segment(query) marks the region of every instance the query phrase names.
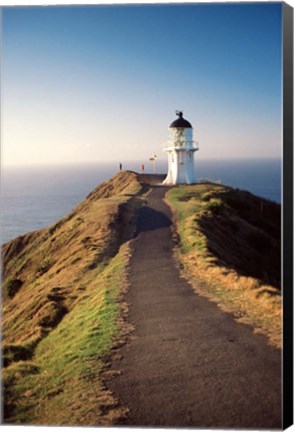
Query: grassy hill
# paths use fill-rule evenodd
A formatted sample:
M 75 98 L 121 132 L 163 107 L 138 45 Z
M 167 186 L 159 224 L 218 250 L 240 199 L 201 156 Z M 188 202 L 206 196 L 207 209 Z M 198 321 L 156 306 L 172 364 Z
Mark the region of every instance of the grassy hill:
M 100 376 L 106 362 L 104 358 L 123 335 L 123 326 L 117 327 L 121 315 L 117 300 L 124 286 L 129 253 L 127 241 L 134 235 L 136 209 L 140 203 L 140 196 L 146 188 L 139 176 L 131 172 L 123 172 L 98 187 L 68 215 L 47 229 L 31 232 L 4 245 L 2 249 L 3 273 L 3 327 L 4 339 L 3 343 L 4 361 L 5 422 L 41 424 L 80 424 L 91 425 L 107 423 L 123 414 L 101 383 Z
M 194 285 L 199 292 L 215 301 L 226 310 L 233 312 L 240 321 L 253 325 L 256 330 L 268 335 L 271 344 L 281 347 L 281 206 L 273 202 L 255 196 L 248 192 L 215 184 L 208 183 L 189 186 L 179 186 L 170 190 L 167 196 L 168 201 L 174 211 L 178 240 L 178 256 L 184 272 L 190 279 L 194 280 Z
M 102 383 L 111 372 L 108 368 L 110 356 L 119 356 L 119 347 L 128 340 L 131 329 L 126 320 L 127 305 L 123 303 L 123 294 L 127 288 L 127 278 L 130 254 L 129 241 L 135 232 L 137 210 L 141 205 L 149 188 L 148 183 L 159 179 L 128 172 L 122 172 L 98 187 L 68 215 L 48 228 L 32 232 L 14 239 L 2 247 L 3 278 L 2 283 L 3 312 L 4 394 L 4 423 L 62 425 L 100 425 L 117 423 L 126 413 Z M 279 345 L 281 328 L 280 281 L 280 206 L 246 192 L 212 184 L 200 184 L 191 186 L 178 186 L 170 189 L 166 197 L 173 210 L 175 221 L 174 233 L 177 239 L 177 253 L 183 270 L 201 294 L 215 300 L 224 308 L 233 312 L 238 319 L 250 323 L 257 329 L 268 335 L 272 344 Z

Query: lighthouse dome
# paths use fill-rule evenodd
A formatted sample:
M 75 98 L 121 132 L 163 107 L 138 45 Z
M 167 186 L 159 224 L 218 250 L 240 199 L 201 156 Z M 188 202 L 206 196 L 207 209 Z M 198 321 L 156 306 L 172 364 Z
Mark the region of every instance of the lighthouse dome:
M 169 127 L 172 128 L 192 128 L 192 126 L 190 123 L 190 122 L 183 118 L 183 112 L 181 111 L 176 111 L 178 118 L 171 123 Z

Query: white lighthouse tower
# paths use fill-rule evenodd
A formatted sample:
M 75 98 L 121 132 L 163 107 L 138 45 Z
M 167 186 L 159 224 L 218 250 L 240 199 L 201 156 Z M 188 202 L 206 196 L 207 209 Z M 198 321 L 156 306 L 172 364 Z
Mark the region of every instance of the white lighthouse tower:
M 179 111 L 175 111 L 178 117 L 175 121 L 173 121 L 169 127 L 169 138 L 167 145 L 164 149 L 168 156 L 168 172 L 167 176 L 163 182 L 163 184 L 191 184 L 196 182 L 194 163 L 194 153 L 199 149 L 193 145 L 193 133 L 192 126 L 188 121 L 183 118 L 183 112 Z

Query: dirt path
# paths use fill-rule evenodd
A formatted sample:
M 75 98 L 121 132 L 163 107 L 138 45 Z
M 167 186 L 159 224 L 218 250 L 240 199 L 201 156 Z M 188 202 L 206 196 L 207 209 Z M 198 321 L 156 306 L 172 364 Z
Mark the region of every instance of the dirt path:
M 280 395 L 280 351 L 268 346 L 265 337 L 254 334 L 249 326 L 237 324 L 230 314 L 224 313 L 213 303 L 195 294 L 187 281 L 180 277 L 172 253 L 173 243 L 170 226 L 170 210 L 162 200 L 166 191 L 165 187 L 154 187 L 148 197 L 148 204 L 142 208 L 139 215 L 137 236 L 134 242 L 134 251 L 131 262 L 130 287 L 127 297 L 129 305 L 129 320 L 135 327 L 135 339 L 121 349 L 122 359 L 113 363 L 112 368 L 120 370 L 121 374 L 106 384 L 129 410 L 126 425 L 238 428 L 281 428 Z

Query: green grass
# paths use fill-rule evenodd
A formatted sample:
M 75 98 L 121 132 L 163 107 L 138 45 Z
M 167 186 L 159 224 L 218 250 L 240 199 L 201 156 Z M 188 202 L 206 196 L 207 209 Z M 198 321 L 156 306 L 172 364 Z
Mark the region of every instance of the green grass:
M 274 203 L 256 197 L 248 192 L 236 190 L 215 184 L 200 184 L 191 186 L 178 186 L 171 189 L 167 195 L 167 200 L 173 210 L 176 228 L 179 239 L 178 256 L 185 274 L 193 283 L 197 292 L 202 294 L 217 302 L 221 307 L 232 312 L 237 318 L 254 326 L 256 330 L 268 335 L 270 343 L 276 346 L 281 346 L 281 312 L 279 259 L 280 255 L 280 206 Z
M 11 411 L 9 423 L 77 425 L 95 424 L 99 417 L 99 404 L 96 400 L 102 389 L 99 377 L 104 364 L 104 356 L 109 353 L 115 339 L 119 337 L 118 319 L 119 315 L 119 307 L 118 298 L 125 272 L 125 245 L 90 285 L 78 305 L 67 314 L 59 325 L 45 338 L 38 345 L 30 362 L 18 362 L 5 369 L 4 373 L 6 409 Z M 81 393 L 85 399 L 87 394 L 91 395 L 90 405 L 94 411 L 81 420 L 80 413 L 77 407 Z M 91 382 L 96 386 L 93 390 Z

